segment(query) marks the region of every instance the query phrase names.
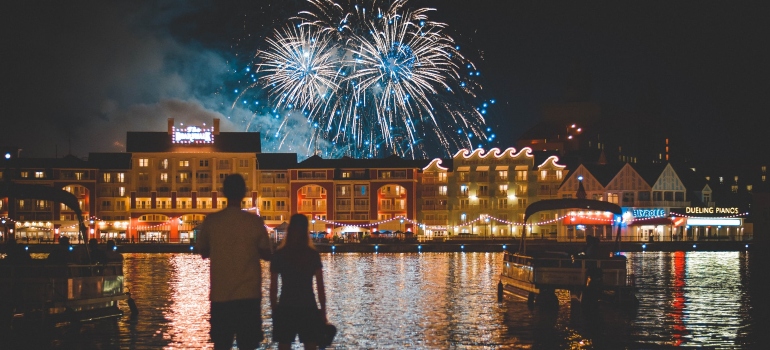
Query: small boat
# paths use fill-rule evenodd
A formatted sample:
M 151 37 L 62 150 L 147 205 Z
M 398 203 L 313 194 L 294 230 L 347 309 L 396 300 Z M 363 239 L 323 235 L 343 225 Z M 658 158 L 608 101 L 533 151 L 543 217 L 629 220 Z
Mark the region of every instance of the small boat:
M 555 290 L 569 290 L 572 301 L 577 301 L 586 306 L 592 306 L 602 299 L 632 305 L 636 303 L 634 276 L 627 274 L 627 260 L 625 256 L 611 252 L 604 254 L 598 252 L 598 239 L 593 238 L 587 239 L 587 243 L 592 249 L 580 254 L 546 251 L 526 254 L 525 232 L 522 236 L 518 252 L 512 253 L 506 251 L 504 255 L 504 263 L 500 278 L 503 291 L 526 299 L 530 305 L 558 306 Z M 533 203 L 526 209 L 525 222 L 531 215 L 544 210 L 569 209 L 575 208 L 606 211 L 621 215 L 621 208 L 614 203 L 585 199 L 585 193 L 580 182 L 577 199 L 566 199 L 544 200 Z M 616 235 L 616 252 L 620 251 L 619 231 Z
M 136 309 L 130 294 L 125 292 L 122 261 L 97 262 L 92 260 L 92 255 L 86 244 L 76 248 L 85 253 L 85 260 L 81 262 L 55 262 L 37 259 L 0 259 L 0 330 L 8 330 L 18 325 L 54 325 L 58 323 L 74 323 L 122 316 L 123 312 L 118 306 L 119 301 L 126 300 L 133 314 Z M 70 193 L 63 190 L 45 186 L 24 184 L 6 184 L 0 187 L 0 197 L 42 199 L 64 204 L 71 208 L 77 215 L 81 240 L 87 230 L 76 197 Z

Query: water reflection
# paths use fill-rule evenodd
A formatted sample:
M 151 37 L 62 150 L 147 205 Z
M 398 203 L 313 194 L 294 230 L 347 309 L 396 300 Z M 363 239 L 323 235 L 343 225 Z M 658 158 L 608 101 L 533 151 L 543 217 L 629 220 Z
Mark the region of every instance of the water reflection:
M 528 348 L 566 349 L 633 348 L 663 348 L 679 346 L 703 347 L 750 348 L 756 346 L 759 333 L 763 332 L 749 314 L 752 307 L 746 253 L 730 252 L 654 253 L 627 253 L 630 273 L 635 274 L 639 288 L 639 308 L 632 310 L 604 307 L 598 313 L 589 314 L 570 304 L 568 293 L 559 293 L 560 308 L 552 313 L 529 309 L 524 301 L 509 297 L 502 303 L 496 302 L 496 286 L 502 265 L 500 253 L 323 254 L 330 320 L 338 327 L 338 335 L 333 346 L 343 349 L 374 348 L 394 349 L 408 347 L 421 349 Z M 125 282 L 136 300 L 140 313 L 136 319 L 125 317 L 114 323 L 86 325 L 77 332 L 77 337 L 57 336 L 50 343 L 59 348 L 118 348 L 141 349 L 170 348 L 211 348 L 208 338 L 208 262 L 189 254 L 125 254 Z M 264 328 L 268 341 L 271 336 L 270 314 L 267 305 L 267 283 L 265 285 L 263 307 Z M 263 264 L 263 274 L 267 282 L 268 265 Z M 275 348 L 275 344 L 265 344 L 265 348 Z

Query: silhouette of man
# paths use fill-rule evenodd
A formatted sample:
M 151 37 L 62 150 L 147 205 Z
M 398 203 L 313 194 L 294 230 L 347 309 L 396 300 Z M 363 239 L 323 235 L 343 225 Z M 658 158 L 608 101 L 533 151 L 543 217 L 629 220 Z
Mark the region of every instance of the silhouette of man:
M 54 263 L 66 264 L 72 260 L 72 255 L 69 249 L 70 247 L 70 239 L 66 236 L 59 236 L 59 244 L 54 249 L 47 257 L 47 261 Z
M 256 349 L 264 338 L 261 319 L 262 277 L 260 259 L 270 261 L 272 249 L 263 220 L 259 216 L 240 210 L 240 203 L 246 192 L 246 186 L 243 177 L 238 174 L 230 174 L 223 180 L 223 190 L 228 205 L 222 210 L 207 216 L 201 225 L 201 229 L 196 244 L 197 250 L 204 259 L 210 259 L 210 278 L 211 326 L 210 335 L 216 349 L 230 349 L 233 344 L 233 339 L 236 338 L 240 349 Z

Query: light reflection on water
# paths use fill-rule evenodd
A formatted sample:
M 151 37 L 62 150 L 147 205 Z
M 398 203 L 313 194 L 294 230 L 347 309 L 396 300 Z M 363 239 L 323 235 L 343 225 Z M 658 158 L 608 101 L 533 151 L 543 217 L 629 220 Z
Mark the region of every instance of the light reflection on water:
M 747 286 L 745 253 L 733 252 L 722 253 L 712 252 L 670 253 L 629 253 L 629 272 L 634 273 L 639 287 L 639 307 L 634 312 L 604 307 L 599 317 L 588 319 L 576 309 L 571 309 L 568 294 L 560 293 L 560 310 L 551 313 L 528 309 L 525 302 L 509 297 L 502 303 L 496 302 L 496 286 L 502 263 L 501 253 L 322 254 L 327 290 L 329 320 L 339 328 L 334 347 L 341 349 L 376 348 L 380 349 L 413 348 L 436 349 L 539 348 L 555 349 L 578 348 L 638 348 L 686 346 L 699 347 L 752 348 L 752 321 L 747 311 L 752 306 Z M 208 338 L 208 262 L 192 254 L 125 254 L 125 281 L 141 312 L 135 320 L 127 316 L 112 325 L 85 325 L 77 338 L 64 337 L 53 340 L 54 348 L 211 348 Z M 267 300 L 268 265 L 263 263 L 264 287 L 263 316 L 266 339 L 270 339 L 271 322 Z M 275 344 L 266 344 L 266 348 L 275 348 Z

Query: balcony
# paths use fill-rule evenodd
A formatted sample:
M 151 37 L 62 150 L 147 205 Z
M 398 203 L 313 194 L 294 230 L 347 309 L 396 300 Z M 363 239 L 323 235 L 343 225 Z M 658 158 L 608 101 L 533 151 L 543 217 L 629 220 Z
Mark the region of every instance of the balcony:
M 384 193 L 380 192 L 383 197 L 388 198 L 400 198 L 406 194 L 405 192 L 401 192 L 389 191 L 391 192 L 386 192 Z
M 425 184 L 443 184 L 447 183 L 447 180 L 433 177 L 423 177 L 422 179 L 422 183 Z
M 447 210 L 447 205 L 445 204 L 441 205 L 422 205 L 422 210 Z
M 354 205 L 354 210 L 357 211 L 368 211 L 370 209 L 369 205 Z
M 323 194 L 324 196 L 325 194 L 325 192 L 321 191 L 306 191 L 306 193 L 304 194 L 306 198 L 321 198 Z
M 500 197 L 507 197 L 508 195 L 508 191 L 506 190 L 498 190 L 496 193 L 497 196 Z
M 353 206 L 347 205 L 337 205 L 336 208 L 337 211 L 350 211 L 352 207 Z
M 402 211 L 406 209 L 402 206 L 398 205 L 380 205 L 378 209 L 380 211 Z
M 444 219 L 440 219 L 438 220 L 424 220 L 424 222 L 426 225 L 437 226 L 445 226 L 448 224 L 448 220 Z
M 298 209 L 298 211 L 305 212 L 324 212 L 326 211 L 326 207 L 324 204 L 323 206 L 319 205 L 300 205 Z
M 543 182 L 552 182 L 559 181 L 563 180 L 555 175 L 547 175 L 545 176 L 540 176 L 538 177 L 538 181 Z
M 274 183 L 275 181 L 275 179 L 271 177 L 261 177 L 260 179 L 260 183 Z
M 490 192 L 487 190 L 480 190 L 478 191 L 477 192 L 477 196 L 482 197 L 488 197 Z
M 287 197 L 289 196 L 288 191 L 274 191 L 274 196 L 277 197 Z
M 288 211 L 288 207 L 286 206 L 276 206 L 275 209 L 275 211 Z
M 467 198 L 469 197 L 469 193 L 466 189 L 466 191 L 460 191 L 458 195 L 459 198 Z
M 272 191 L 263 191 L 261 194 L 262 197 L 272 197 L 274 196 Z

